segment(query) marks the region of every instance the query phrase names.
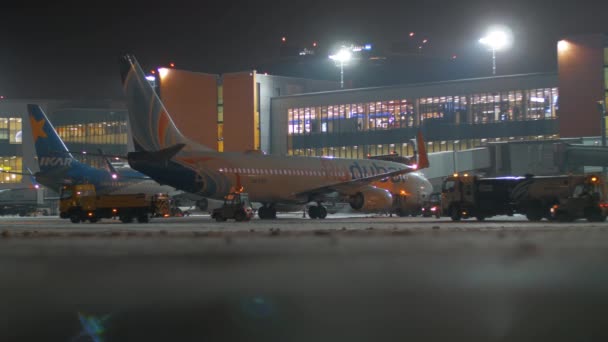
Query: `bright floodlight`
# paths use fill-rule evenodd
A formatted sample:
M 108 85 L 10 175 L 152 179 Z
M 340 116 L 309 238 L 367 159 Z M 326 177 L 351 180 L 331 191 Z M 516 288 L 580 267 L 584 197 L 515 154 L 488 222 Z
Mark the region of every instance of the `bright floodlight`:
M 479 42 L 490 47 L 491 49 L 496 50 L 500 50 L 508 46 L 509 40 L 508 34 L 504 31 L 500 31 L 496 30 L 490 32 L 484 37 L 479 40 Z
M 497 74 L 496 73 L 496 51 L 501 50 L 507 47 L 511 44 L 511 34 L 509 30 L 505 28 L 495 28 L 490 30 L 487 35 L 479 40 L 480 43 L 487 46 L 491 49 L 492 53 L 493 75 Z
M 352 53 L 346 49 L 344 48 L 337 53 L 329 56 L 330 59 L 338 61 L 342 63 L 344 63 L 350 60 L 352 56 Z
M 339 62 L 341 79 L 340 80 L 341 88 L 343 88 L 344 82 L 344 70 L 343 72 L 344 63 L 348 62 L 351 59 L 352 55 L 351 51 L 343 47 L 342 49 L 335 54 L 334 55 L 330 55 L 329 58 L 335 61 Z

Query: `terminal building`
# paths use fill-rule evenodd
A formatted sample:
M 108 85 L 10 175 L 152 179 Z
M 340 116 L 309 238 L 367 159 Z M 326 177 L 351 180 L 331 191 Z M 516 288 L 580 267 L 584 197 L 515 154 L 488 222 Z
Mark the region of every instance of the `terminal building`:
M 324 156 L 359 158 L 396 152 L 403 155 L 413 155 L 412 139 L 421 128 L 431 153 L 431 169 L 425 172 L 429 178 L 437 178 L 455 171 L 483 169 L 489 174 L 548 174 L 560 172 L 552 159 L 552 142 L 567 138 L 580 143 L 598 142 L 602 127 L 598 101 L 608 101 L 608 40 L 604 34 L 566 37 L 557 43 L 558 70 L 552 73 L 515 75 L 371 88 L 340 90 L 338 82 L 319 81 L 261 74 L 251 71 L 218 75 L 167 68 L 154 69 L 149 78 L 180 130 L 195 141 L 221 151 L 263 150 L 268 153 L 301 156 Z M 0 100 L 0 168 L 7 170 L 37 169 L 26 111 L 26 103 L 40 103 L 70 149 L 94 151 L 100 147 L 105 153 L 126 154 L 129 141 L 125 104 L 118 101 L 67 101 L 24 99 Z M 21 183 L 22 177 L 3 175 L 0 186 Z M 486 147 L 478 154 L 470 152 L 481 147 Z

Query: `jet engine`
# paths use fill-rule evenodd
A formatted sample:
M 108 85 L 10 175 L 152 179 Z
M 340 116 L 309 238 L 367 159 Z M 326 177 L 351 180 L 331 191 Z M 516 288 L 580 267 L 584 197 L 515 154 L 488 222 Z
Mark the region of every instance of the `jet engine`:
M 366 186 L 354 195 L 351 196 L 349 202 L 352 208 L 356 210 L 367 211 L 374 211 L 389 210 L 392 206 L 393 198 L 390 192 L 384 189 L 378 188 L 374 186 Z

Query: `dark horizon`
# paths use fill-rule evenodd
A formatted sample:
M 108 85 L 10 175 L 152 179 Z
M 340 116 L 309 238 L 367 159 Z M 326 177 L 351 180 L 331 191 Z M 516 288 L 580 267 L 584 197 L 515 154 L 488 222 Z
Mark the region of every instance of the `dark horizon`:
M 284 4 L 276 2 L 216 4 L 212 5 L 183 3 L 164 6 L 134 3 L 93 7 L 67 2 L 32 8 L 6 7 L 0 8 L 0 27 L 4 33 L 0 55 L 0 94 L 7 97 L 74 98 L 84 97 L 118 99 L 122 97 L 118 69 L 118 60 L 123 53 L 133 53 L 144 67 L 149 69 L 175 61 L 176 68 L 216 74 L 254 69 L 272 74 L 332 80 L 338 80 L 339 72 L 325 56 L 332 44 L 342 41 L 374 44 L 374 53 L 387 54 L 395 44 L 406 42 L 411 31 L 430 40 L 420 57 L 392 57 L 390 66 L 376 68 L 346 69 L 345 78 L 355 86 L 366 86 L 487 76 L 491 76 L 491 54 L 477 42 L 491 24 L 501 24 L 512 28 L 514 39 L 513 47 L 497 54 L 498 75 L 556 71 L 555 44 L 559 38 L 567 35 L 587 33 L 608 33 L 608 5 L 591 2 L 561 3 L 537 1 L 533 4 L 522 0 L 506 2 L 463 1 L 456 3 L 420 4 L 414 1 L 361 3 L 351 2 L 326 3 L 314 0 L 303 4 Z M 319 57 L 310 64 L 285 60 L 280 54 L 282 44 L 300 48 L 311 46 L 313 41 L 318 43 Z M 451 55 L 457 55 L 456 61 L 450 61 Z M 286 43 L 281 42 L 282 35 L 288 39 Z

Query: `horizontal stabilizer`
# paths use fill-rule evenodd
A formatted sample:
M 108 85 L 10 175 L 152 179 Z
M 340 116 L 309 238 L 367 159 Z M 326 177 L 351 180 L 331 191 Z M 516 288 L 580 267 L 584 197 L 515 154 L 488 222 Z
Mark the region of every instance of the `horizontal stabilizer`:
M 161 162 L 170 160 L 174 156 L 182 150 L 186 144 L 180 143 L 158 151 L 152 152 L 145 151 L 131 152 L 128 153 L 128 159 L 130 163 L 134 161 L 138 161 Z

